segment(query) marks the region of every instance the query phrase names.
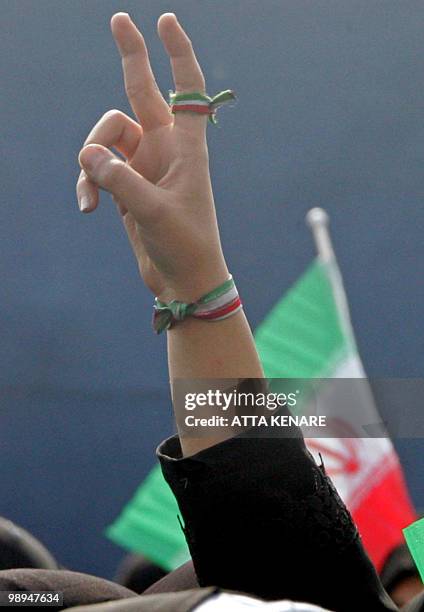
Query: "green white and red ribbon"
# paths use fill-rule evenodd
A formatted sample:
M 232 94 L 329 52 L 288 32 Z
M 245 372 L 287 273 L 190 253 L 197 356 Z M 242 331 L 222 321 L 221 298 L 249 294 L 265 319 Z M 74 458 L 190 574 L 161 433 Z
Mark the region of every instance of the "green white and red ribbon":
M 235 100 L 236 96 L 232 90 L 226 90 L 219 93 L 212 98 L 205 94 L 199 92 L 181 93 L 177 94 L 173 92 L 170 92 L 170 104 L 171 112 L 175 114 L 176 112 L 183 111 L 193 112 L 201 114 L 209 115 L 209 119 L 211 123 L 216 124 L 216 112 L 219 107 Z
M 157 334 L 172 327 L 176 322 L 181 321 L 190 316 L 207 321 L 219 321 L 231 316 L 237 312 L 243 307 L 236 287 L 233 278 L 230 276 L 228 280 L 195 302 L 191 303 L 186 303 L 175 300 L 168 303 L 160 302 L 157 297 L 155 301 L 153 317 L 153 328 Z

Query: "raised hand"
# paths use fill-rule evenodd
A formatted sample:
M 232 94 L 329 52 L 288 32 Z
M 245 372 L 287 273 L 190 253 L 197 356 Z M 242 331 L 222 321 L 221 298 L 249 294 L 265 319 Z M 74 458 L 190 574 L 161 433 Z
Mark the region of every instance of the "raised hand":
M 228 272 L 221 248 L 210 181 L 206 137 L 207 116 L 182 111 L 172 115 L 168 105 L 159 91 L 149 61 L 147 49 L 143 37 L 126 13 L 117 13 L 111 20 L 112 32 L 121 55 L 127 95 L 138 122 L 116 110 L 108 111 L 90 132 L 79 155 L 79 161 L 82 169 L 77 185 L 78 202 L 82 212 L 90 213 L 98 206 L 99 188 L 110 192 L 120 211 L 144 281 L 154 294 L 162 300 L 178 299 L 192 302 L 227 279 Z M 190 40 L 173 14 L 168 13 L 161 16 L 158 22 L 158 33 L 170 58 L 176 93 L 205 92 L 205 81 L 192 47 Z M 116 149 L 124 158 L 118 157 L 111 150 Z

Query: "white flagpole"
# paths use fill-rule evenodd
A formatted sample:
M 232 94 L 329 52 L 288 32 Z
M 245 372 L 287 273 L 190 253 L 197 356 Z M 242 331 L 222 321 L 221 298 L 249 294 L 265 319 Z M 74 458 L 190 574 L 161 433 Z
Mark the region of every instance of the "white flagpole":
M 318 259 L 326 270 L 330 284 L 332 288 L 336 307 L 340 323 L 346 339 L 353 354 L 358 354 L 358 350 L 351 320 L 347 297 L 345 291 L 342 277 L 332 243 L 329 228 L 329 216 L 326 211 L 316 206 L 307 212 L 306 221 L 312 232 L 316 247 Z M 372 405 L 378 422 L 369 424 L 373 427 L 371 437 L 375 437 L 376 432 L 375 428 L 378 424 L 382 439 L 388 436 L 387 432 L 376 407 L 372 391 L 370 386 L 362 384 L 359 389 L 362 394 L 369 395 L 364 399 L 364 404 Z M 358 358 L 357 362 L 360 369 L 360 376 L 355 376 L 355 378 L 367 379 L 361 360 Z M 367 434 L 367 438 L 371 436 L 364 424 L 363 429 Z
M 317 251 L 318 257 L 327 270 L 330 283 L 332 288 L 340 323 L 352 350 L 357 351 L 357 349 L 346 293 L 344 288 L 342 276 L 336 258 L 331 239 L 329 228 L 329 217 L 326 211 L 318 206 L 308 211 L 306 218 L 306 222 L 312 232 Z
M 312 232 L 319 258 L 325 263 L 329 263 L 335 261 L 335 255 L 329 231 L 329 217 L 327 213 L 323 208 L 316 207 L 309 210 L 306 216 L 306 222 Z

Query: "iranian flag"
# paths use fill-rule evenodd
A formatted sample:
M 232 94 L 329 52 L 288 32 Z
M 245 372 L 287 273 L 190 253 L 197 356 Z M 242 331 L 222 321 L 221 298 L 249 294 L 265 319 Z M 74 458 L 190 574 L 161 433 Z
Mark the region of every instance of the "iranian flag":
M 309 449 L 318 461 L 321 454 L 327 472 L 354 518 L 366 549 L 377 570 L 381 569 L 389 553 L 404 541 L 402 530 L 417 518 L 409 497 L 397 455 L 389 436 L 381 427 L 381 421 L 357 350 L 342 280 L 330 241 L 327 214 L 321 209 L 313 209 L 307 217 L 317 244 L 318 256 L 292 288 L 272 310 L 256 331 L 256 342 L 266 376 L 270 378 L 305 379 L 321 379 L 319 390 L 326 414 L 339 413 L 343 403 L 349 402 L 342 383 L 331 385 L 330 379 L 361 379 L 351 405 L 346 408 L 354 423 L 379 424 L 379 438 L 359 437 L 357 428 L 348 419 L 335 419 L 331 438 L 310 438 L 305 440 Z

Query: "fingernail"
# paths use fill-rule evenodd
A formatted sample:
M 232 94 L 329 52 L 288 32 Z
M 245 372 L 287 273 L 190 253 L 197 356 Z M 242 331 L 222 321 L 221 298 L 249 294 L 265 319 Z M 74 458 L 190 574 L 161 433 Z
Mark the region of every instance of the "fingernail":
M 83 195 L 85 196 L 82 196 L 80 201 L 79 203 L 80 211 L 83 213 L 87 213 L 90 208 L 90 201 L 88 197 L 88 196 Z
M 87 146 L 80 152 L 79 160 L 84 169 L 90 172 L 94 172 L 99 164 L 103 162 L 107 157 L 107 153 L 101 149 L 94 146 Z

